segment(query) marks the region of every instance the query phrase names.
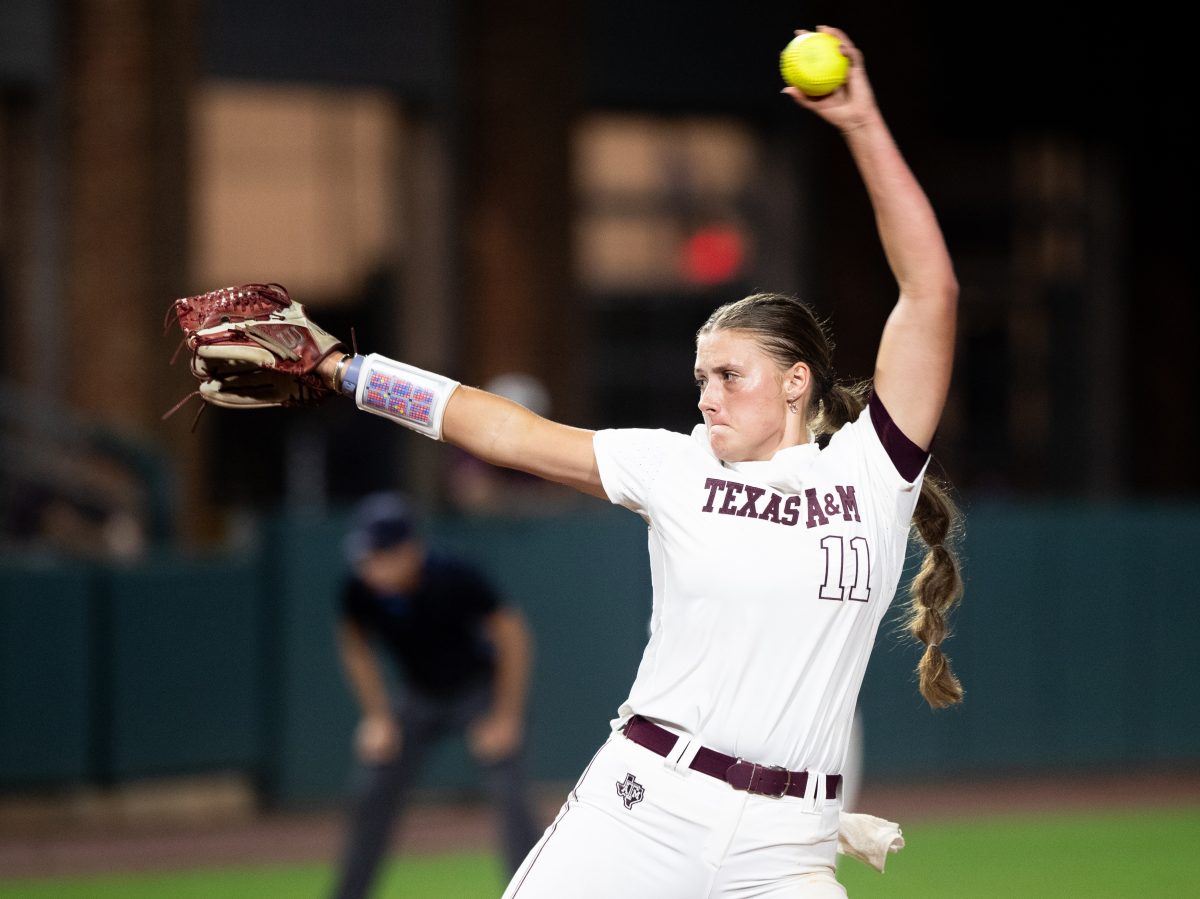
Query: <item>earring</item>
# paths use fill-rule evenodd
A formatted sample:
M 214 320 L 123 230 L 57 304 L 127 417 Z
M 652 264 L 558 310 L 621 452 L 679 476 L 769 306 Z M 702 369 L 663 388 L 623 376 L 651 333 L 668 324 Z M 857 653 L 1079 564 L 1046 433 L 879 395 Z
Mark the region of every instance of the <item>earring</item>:
M 790 398 L 786 400 L 789 411 L 793 414 L 797 414 L 796 399 Z

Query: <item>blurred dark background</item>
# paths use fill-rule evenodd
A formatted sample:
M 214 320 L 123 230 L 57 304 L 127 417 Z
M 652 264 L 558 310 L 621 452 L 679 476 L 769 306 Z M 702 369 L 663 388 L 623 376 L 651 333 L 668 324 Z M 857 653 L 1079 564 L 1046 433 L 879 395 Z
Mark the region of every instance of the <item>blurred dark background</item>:
M 1182 24 L 1165 4 L 1138 17 L 1057 3 L 1013 4 L 984 12 L 951 3 L 665 5 L 613 2 L 228 2 L 6 2 L 0 16 L 0 329 L 5 342 L 3 494 L 12 541 L 57 491 L 95 518 L 108 492 L 137 488 L 146 539 L 225 541 L 245 515 L 290 502 L 322 505 L 395 483 L 444 504 L 447 457 L 345 407 L 257 414 L 205 413 L 191 431 L 197 400 L 164 422 L 159 418 L 192 388 L 183 359 L 168 365 L 178 332 L 160 326 L 172 298 L 244 281 L 280 280 L 341 337 L 475 383 L 518 370 L 546 384 L 556 416 L 589 427 L 651 424 L 686 429 L 696 420 L 689 374 L 692 332 L 714 304 L 758 288 L 800 292 L 834 324 L 843 375 L 869 375 L 877 333 L 895 295 L 862 189 L 836 134 L 781 96 L 776 54 L 795 28 L 835 22 L 861 45 L 885 114 L 942 219 L 963 287 L 957 378 L 936 453 L 963 492 L 1035 497 L 1195 497 L 1195 273 L 1188 257 L 1196 197 L 1194 67 L 1172 42 Z
M 895 296 L 864 191 L 837 134 L 779 94 L 778 54 L 796 28 L 837 24 L 861 47 L 883 111 L 942 221 L 962 287 L 956 378 L 934 453 L 968 510 L 1007 502 L 1037 518 L 978 518 L 1001 562 L 971 570 L 1005 579 L 1004 554 L 1085 542 L 1102 530 L 1105 560 L 1160 559 L 1152 577 L 1119 587 L 1085 554 L 1062 589 L 1084 608 L 1105 588 L 1188 590 L 1185 538 L 1197 523 L 1195 331 L 1196 80 L 1182 11 L 1163 3 L 1122 10 L 1060 3 L 694 3 L 322 0 L 6 0 L 0 8 L 0 379 L 0 489 L 10 647 L 21 642 L 16 601 L 30 590 L 23 566 L 42 558 L 37 590 L 83 603 L 68 630 L 81 640 L 80 694 L 62 686 L 89 729 L 80 772 L 140 772 L 156 764 L 113 765 L 105 692 L 128 656 L 109 656 L 123 598 L 172 593 L 180 571 L 154 573 L 163 557 L 253 550 L 281 516 L 304 519 L 329 552 L 316 584 L 337 564 L 334 527 L 346 504 L 369 490 L 401 486 L 462 533 L 495 496 L 454 453 L 338 401 L 316 409 L 200 414 L 197 398 L 163 419 L 194 387 L 166 314 L 175 298 L 248 281 L 279 281 L 345 341 L 486 387 L 515 372 L 533 381 L 550 416 L 577 425 L 690 428 L 696 420 L 691 337 L 714 305 L 759 289 L 801 293 L 832 321 L 843 376 L 869 376 L 879 332 Z M 1143 616 L 1141 637 L 1124 644 L 1122 617 L 1111 603 L 1093 664 L 1192 627 Z M 1129 727 L 1145 736 L 1145 679 L 1125 684 Z M 246 659 L 258 659 L 271 607 L 241 623 Z M 322 611 L 288 620 L 287 640 L 322 640 Z M 1165 756 L 1196 753 L 1194 704 L 1188 727 Z M 241 711 L 251 723 L 273 687 L 261 681 Z M 629 679 L 621 669 L 596 706 L 606 710 Z M 230 757 L 258 759 L 263 745 L 248 736 Z M 569 498 L 538 495 L 544 510 L 575 512 Z M 328 602 L 289 580 L 306 609 Z M 1016 593 L 1048 583 L 1032 565 Z M 1178 712 L 1178 697 L 1159 693 L 1161 717 Z M 231 696 L 245 672 L 222 669 Z M 124 570 L 61 567 L 80 560 Z M 1097 731 L 1118 732 L 1097 712 Z

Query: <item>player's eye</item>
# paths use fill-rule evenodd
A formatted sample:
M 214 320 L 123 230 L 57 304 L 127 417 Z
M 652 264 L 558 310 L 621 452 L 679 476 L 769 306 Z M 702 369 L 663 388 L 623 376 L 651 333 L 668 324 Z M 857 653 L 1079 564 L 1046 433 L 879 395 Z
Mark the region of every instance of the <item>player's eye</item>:
M 706 379 L 696 378 L 694 381 L 695 386 L 699 389 L 703 390 L 706 384 Z

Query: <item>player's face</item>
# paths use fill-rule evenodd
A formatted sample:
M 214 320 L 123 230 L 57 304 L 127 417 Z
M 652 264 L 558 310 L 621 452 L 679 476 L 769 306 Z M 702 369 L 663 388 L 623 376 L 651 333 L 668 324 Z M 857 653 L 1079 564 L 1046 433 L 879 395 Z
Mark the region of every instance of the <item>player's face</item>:
M 407 593 L 417 586 L 423 561 L 423 552 L 418 541 L 409 540 L 396 546 L 373 551 L 360 560 L 357 566 L 359 577 L 373 591 L 380 594 Z
M 698 338 L 695 368 L 696 383 L 700 390 L 699 407 L 707 428 L 710 445 L 717 458 L 727 462 L 769 460 L 779 449 L 797 442 L 796 430 L 799 417 L 788 413 L 785 388 L 787 376 L 776 360 L 764 352 L 749 332 L 717 329 Z

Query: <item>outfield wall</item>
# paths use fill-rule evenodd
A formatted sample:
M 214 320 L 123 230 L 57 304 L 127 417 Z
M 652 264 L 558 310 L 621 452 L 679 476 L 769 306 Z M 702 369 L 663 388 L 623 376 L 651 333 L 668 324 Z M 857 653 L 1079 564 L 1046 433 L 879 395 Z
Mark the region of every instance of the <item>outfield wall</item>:
M 206 772 L 239 771 L 256 778 L 268 803 L 316 807 L 342 796 L 348 780 L 354 709 L 337 664 L 332 636 L 344 518 L 339 514 L 323 518 L 285 517 L 265 522 L 257 544 L 238 553 L 198 557 L 162 556 L 137 566 L 102 566 L 27 557 L 0 561 L 0 792 L 21 792 Z M 963 707 L 934 713 L 922 705 L 912 673 L 919 651 L 895 634 L 895 614 L 885 620 L 862 694 L 867 774 L 878 781 L 958 773 L 1195 763 L 1200 760 L 1200 679 L 1193 674 L 1200 613 L 1190 554 L 1200 542 L 1200 507 L 1158 505 L 1048 505 L 969 504 L 963 554 L 968 591 L 947 649 L 968 691 Z M 431 523 L 431 536 L 481 561 L 530 618 L 537 642 L 531 745 L 531 769 L 537 780 L 572 781 L 600 743 L 635 671 L 647 633 L 650 597 L 645 527 L 635 515 L 597 504 L 594 510 L 543 519 L 444 519 Z M 478 782 L 461 745 L 448 745 L 432 764 L 426 786 L 469 790 Z

